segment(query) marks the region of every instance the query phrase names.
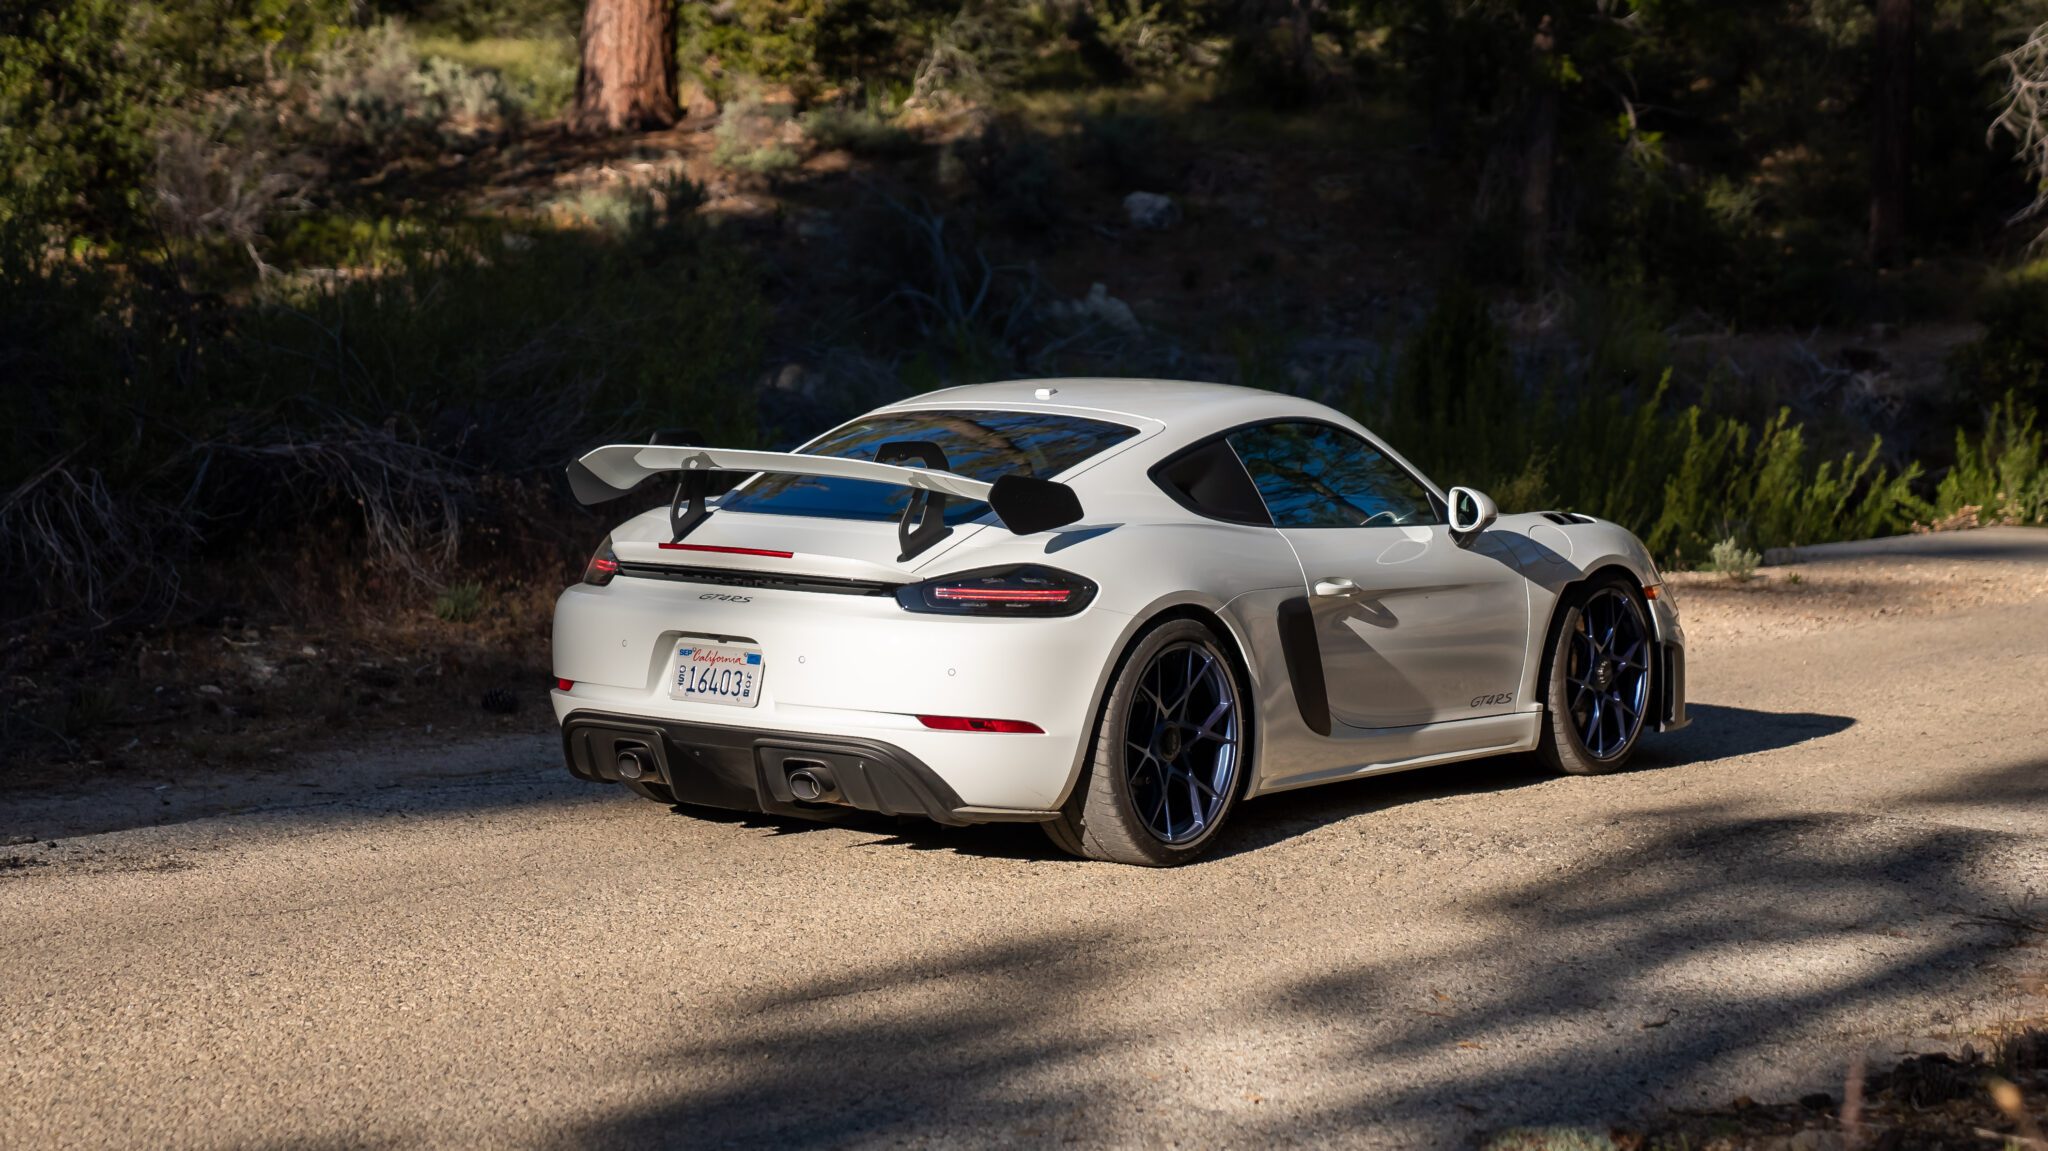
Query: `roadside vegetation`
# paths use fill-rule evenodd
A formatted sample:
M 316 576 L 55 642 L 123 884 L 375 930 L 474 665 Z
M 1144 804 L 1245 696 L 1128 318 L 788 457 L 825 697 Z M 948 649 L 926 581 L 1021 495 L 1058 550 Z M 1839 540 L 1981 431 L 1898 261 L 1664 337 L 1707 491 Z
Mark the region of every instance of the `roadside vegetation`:
M 2048 171 L 2048 0 L 1931 0 L 1895 5 L 1345 1 L 1293 4 L 1112 0 L 743 0 L 675 5 L 672 114 L 605 131 L 578 106 L 580 0 L 31 0 L 0 13 L 0 569 L 7 583 L 8 744 L 32 749 L 55 701 L 97 715 L 111 686 L 67 687 L 148 641 L 231 617 L 288 630 L 398 620 L 458 647 L 497 603 L 524 603 L 570 576 L 600 524 L 565 498 L 559 467 L 585 446 L 666 429 L 731 444 L 787 444 L 874 403 L 937 386 L 1019 374 L 1142 374 L 1223 380 L 1311 395 L 1354 411 L 1443 480 L 1484 486 L 1508 509 L 1572 508 L 1622 521 L 1676 568 L 1779 546 L 1929 528 L 2048 521 L 2048 263 L 2037 257 Z M 1884 95 L 1904 81 L 1912 94 L 1904 122 Z

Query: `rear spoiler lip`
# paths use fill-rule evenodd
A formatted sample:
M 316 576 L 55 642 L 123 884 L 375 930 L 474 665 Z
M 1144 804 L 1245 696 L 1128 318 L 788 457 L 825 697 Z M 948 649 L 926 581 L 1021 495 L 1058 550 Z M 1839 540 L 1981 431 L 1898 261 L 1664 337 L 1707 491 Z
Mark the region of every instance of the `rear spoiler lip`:
M 585 506 L 597 505 L 627 494 L 653 475 L 694 471 L 802 475 L 862 480 L 939 493 L 974 502 L 988 502 L 995 484 L 952 473 L 833 456 L 665 445 L 612 445 L 593 449 L 568 467 L 567 472 L 573 495 Z

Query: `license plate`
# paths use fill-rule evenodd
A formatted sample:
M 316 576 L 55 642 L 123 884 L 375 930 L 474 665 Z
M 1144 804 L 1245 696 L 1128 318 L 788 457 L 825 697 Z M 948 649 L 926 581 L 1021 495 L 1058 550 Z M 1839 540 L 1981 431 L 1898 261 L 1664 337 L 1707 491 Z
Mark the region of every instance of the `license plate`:
M 759 648 L 743 646 L 706 644 L 686 641 L 678 644 L 670 691 L 673 699 L 740 707 L 755 707 L 765 664 Z

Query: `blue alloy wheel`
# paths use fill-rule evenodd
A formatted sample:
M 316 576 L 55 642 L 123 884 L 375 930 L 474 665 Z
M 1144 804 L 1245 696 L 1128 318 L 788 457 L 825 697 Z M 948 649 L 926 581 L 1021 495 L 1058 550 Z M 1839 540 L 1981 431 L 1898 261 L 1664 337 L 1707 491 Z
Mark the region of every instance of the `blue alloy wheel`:
M 1569 646 L 1566 667 L 1568 707 L 1575 731 L 1588 754 L 1596 760 L 1611 760 L 1626 752 L 1640 730 L 1648 708 L 1650 639 L 1647 622 L 1637 601 L 1621 587 L 1605 587 L 1594 593 L 1581 607 L 1575 629 L 1564 639 Z
M 1163 843 L 1178 844 L 1197 839 L 1219 817 L 1237 781 L 1241 741 L 1241 709 L 1234 675 L 1213 653 L 1197 643 L 1184 642 L 1166 647 L 1156 654 L 1141 676 L 1125 727 L 1125 768 L 1131 801 L 1148 832 Z

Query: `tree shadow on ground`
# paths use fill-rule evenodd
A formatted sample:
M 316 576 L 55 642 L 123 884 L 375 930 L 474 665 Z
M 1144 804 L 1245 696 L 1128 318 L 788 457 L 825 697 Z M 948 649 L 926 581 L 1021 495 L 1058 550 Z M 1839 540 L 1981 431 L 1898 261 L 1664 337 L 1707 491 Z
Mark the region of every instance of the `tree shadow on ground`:
M 1349 902 L 1249 907 L 1217 902 L 1204 869 L 1148 885 L 1144 919 L 1090 916 L 1078 908 L 1075 930 L 944 938 L 914 957 L 847 964 L 798 989 L 742 991 L 712 1015 L 688 1023 L 690 1037 L 626 1070 L 663 1084 L 660 1101 L 596 1119 L 561 1140 L 568 1145 L 821 1146 L 929 1142 L 1300 1143 L 1447 1146 L 1479 1127 L 1553 1122 L 1604 1124 L 1660 1108 L 1839 1084 L 1851 1060 L 1908 1030 L 1983 1021 L 1984 970 L 2012 941 L 2011 931 L 1966 917 L 2005 905 L 2026 835 L 1914 818 L 1824 812 L 1756 817 L 1736 803 L 1682 804 L 1632 815 L 1627 832 L 1576 842 L 1563 867 L 1536 866 L 1525 879 L 1447 874 L 1423 895 L 1457 925 L 1453 932 L 1417 929 L 1356 900 L 1372 881 L 1354 881 Z M 1917 796 L 1918 803 L 1974 804 L 1987 795 L 2035 803 L 2048 792 L 2048 759 L 2011 763 Z M 1217 972 L 1210 957 L 1264 947 L 1265 961 Z M 1273 1095 L 1265 1106 L 1240 1106 L 1237 1083 L 1252 1082 Z M 1200 995 L 1191 974 L 1204 969 L 1228 994 Z

